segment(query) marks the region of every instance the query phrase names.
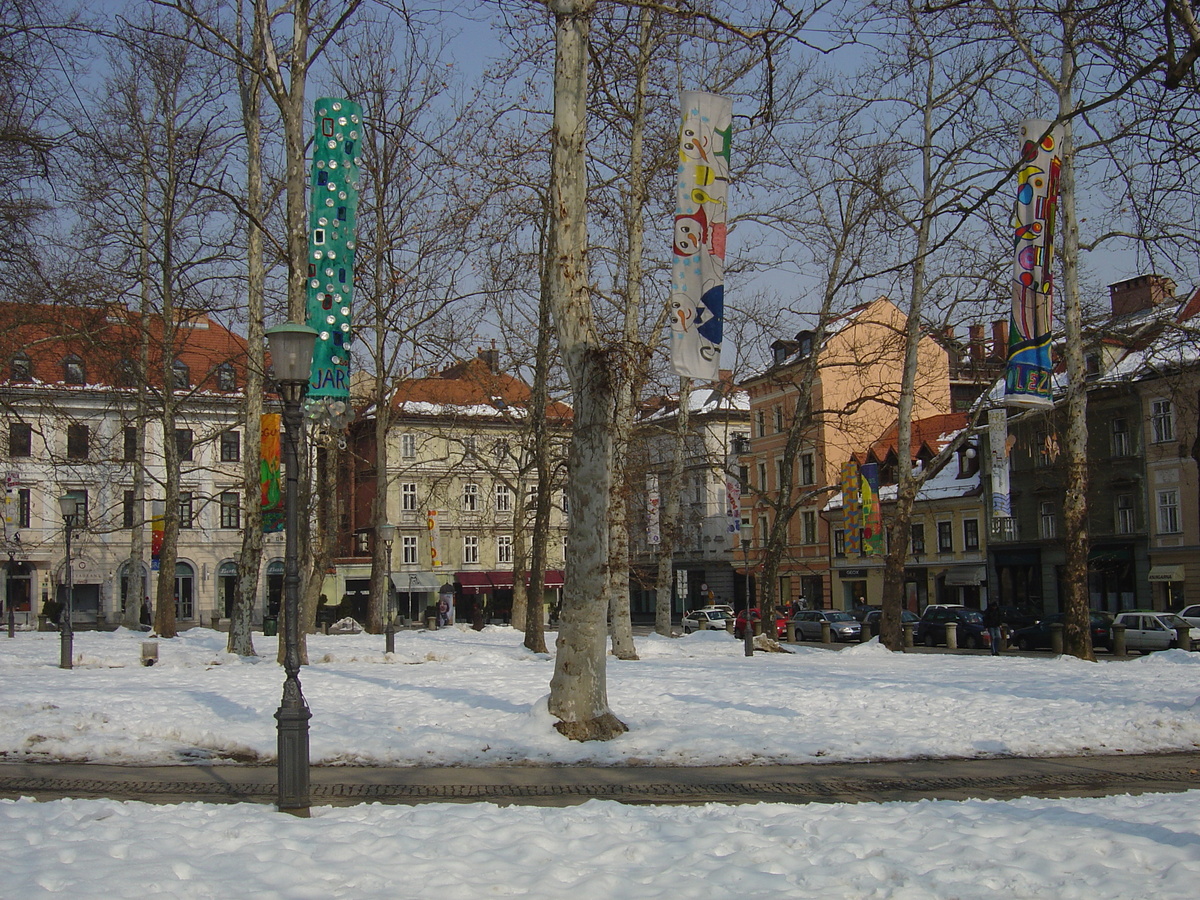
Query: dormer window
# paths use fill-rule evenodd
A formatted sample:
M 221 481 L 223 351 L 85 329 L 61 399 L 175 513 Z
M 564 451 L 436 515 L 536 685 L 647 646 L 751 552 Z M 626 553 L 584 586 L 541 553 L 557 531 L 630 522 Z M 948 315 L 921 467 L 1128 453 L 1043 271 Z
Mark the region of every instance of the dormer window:
M 216 372 L 216 382 L 218 390 L 225 391 L 233 391 L 237 390 L 237 384 L 236 373 L 231 363 L 226 362 L 217 367 Z
M 66 384 L 82 385 L 86 383 L 86 374 L 84 365 L 82 359 L 78 356 L 73 354 L 63 359 L 63 379 Z
M 32 363 L 30 357 L 22 351 L 12 358 L 11 364 L 10 377 L 12 381 L 28 382 L 32 380 Z
M 1085 376 L 1091 378 L 1099 376 L 1101 371 L 1100 361 L 1100 357 L 1099 353 L 1089 353 L 1085 355 Z
M 774 365 L 782 365 L 786 362 L 788 355 L 788 351 L 785 345 L 780 344 L 774 347 Z
M 190 372 L 188 366 L 180 360 L 175 360 L 172 364 L 172 371 L 174 386 L 175 389 L 187 388 L 190 387 Z
M 125 357 L 119 361 L 117 375 L 119 387 L 134 387 L 137 382 L 137 365 L 132 359 Z

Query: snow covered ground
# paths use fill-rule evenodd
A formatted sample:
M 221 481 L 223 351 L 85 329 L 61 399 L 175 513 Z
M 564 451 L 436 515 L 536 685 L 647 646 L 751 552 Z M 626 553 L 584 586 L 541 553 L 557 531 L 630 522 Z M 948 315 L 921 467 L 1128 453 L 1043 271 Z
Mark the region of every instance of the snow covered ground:
M 266 807 L 122 803 L 112 801 L 0 802 L 0 896 L 23 899 L 62 892 L 81 897 L 573 897 L 766 897 L 786 892 L 811 897 L 1192 897 L 1200 883 L 1200 791 L 1182 794 L 1084 799 L 793 806 L 629 807 L 599 800 L 567 809 L 440 804 L 410 807 L 317 808 L 311 820 L 297 820 Z M 476 765 L 589 763 L 658 765 L 757 764 L 938 756 L 1037 755 L 1192 750 L 1200 746 L 1200 654 L 1170 651 L 1127 662 L 889 653 L 873 643 L 835 652 L 812 646 L 746 659 L 739 643 L 720 633 L 637 640 L 641 661 L 608 664 L 609 702 L 631 732 L 605 744 L 572 744 L 554 732 L 545 704 L 553 660 L 526 651 L 511 628 L 398 633 L 396 655 L 385 656 L 381 635 L 311 636 L 302 687 L 312 709 L 311 758 L 319 764 Z M 58 635 L 26 632 L 0 642 L 0 758 L 165 764 L 202 760 L 271 761 L 283 671 L 274 663 L 275 641 L 256 634 L 257 660 L 226 655 L 223 635 L 200 628 L 159 644 L 159 665 L 140 666 L 141 633 L 77 633 L 75 670 L 58 670 Z

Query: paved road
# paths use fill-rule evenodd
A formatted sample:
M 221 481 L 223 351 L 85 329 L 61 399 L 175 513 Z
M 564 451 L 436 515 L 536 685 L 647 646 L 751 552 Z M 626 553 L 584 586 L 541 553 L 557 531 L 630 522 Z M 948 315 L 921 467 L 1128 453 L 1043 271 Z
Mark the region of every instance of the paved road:
M 1088 796 L 1200 789 L 1200 753 L 1051 758 L 961 759 L 767 766 L 674 767 L 595 767 L 567 766 L 399 768 L 325 767 L 312 768 L 311 789 L 313 805 L 350 805 L 366 802 L 405 804 L 441 801 L 568 806 L 596 798 L 631 803 L 853 802 L 940 799 Z M 273 766 L 202 765 L 147 767 L 16 762 L 0 764 L 0 798 L 30 796 L 43 800 L 70 797 L 100 797 L 166 803 L 199 801 L 274 803 L 275 771 Z

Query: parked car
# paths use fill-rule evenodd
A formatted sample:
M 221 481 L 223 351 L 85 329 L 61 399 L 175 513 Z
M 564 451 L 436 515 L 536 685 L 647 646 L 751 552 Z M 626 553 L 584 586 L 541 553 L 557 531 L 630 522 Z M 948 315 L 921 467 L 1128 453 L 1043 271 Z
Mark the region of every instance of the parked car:
M 746 625 L 746 609 L 738 612 L 735 621 L 734 636 L 739 638 L 744 636 Z M 786 635 L 786 627 L 787 619 L 778 610 L 775 619 L 775 639 Z M 749 611 L 750 623 L 762 622 L 761 612 L 756 608 L 751 608 Z
M 1120 613 L 1114 621 L 1126 627 L 1125 640 L 1127 650 L 1138 650 L 1144 654 L 1156 650 L 1167 649 L 1176 645 L 1177 638 L 1176 629 L 1182 627 L 1188 627 L 1193 644 L 1200 640 L 1200 628 L 1193 627 L 1184 619 L 1172 613 L 1145 611 L 1131 611 Z
M 1019 649 L 1025 651 L 1052 648 L 1052 624 L 1065 622 L 1065 614 L 1057 613 L 1047 616 L 1035 624 L 1015 630 L 1010 637 L 1010 642 Z M 1111 640 L 1113 617 L 1105 612 L 1090 610 L 1090 625 L 1093 647 L 1111 649 Z
M 878 633 L 882 616 L 882 610 L 875 609 L 868 612 L 863 621 L 864 626 L 872 629 L 873 633 Z M 908 624 L 912 624 L 915 630 L 916 624 L 920 621 L 920 617 L 906 609 L 901 609 L 901 626 Z
M 1191 605 L 1181 610 L 1178 615 L 1189 622 L 1191 626 L 1200 627 L 1200 605 Z
M 728 622 L 734 619 L 733 613 L 727 613 L 724 608 L 709 607 L 687 613 L 682 619 L 683 633 L 688 634 L 701 629 L 702 621 L 705 629 L 716 630 L 725 630 Z
M 836 610 L 821 609 L 817 610 L 802 610 L 792 619 L 798 640 L 822 640 L 822 622 L 828 622 L 830 626 L 830 633 L 832 641 L 859 641 L 862 625 L 850 613 Z
M 857 605 L 852 612 L 853 617 L 858 621 L 863 622 L 872 613 L 878 613 L 882 607 L 875 605 Z
M 932 605 L 927 607 L 914 630 L 914 642 L 930 647 L 946 643 L 946 625 L 950 622 L 957 623 L 957 639 L 959 647 L 967 649 L 990 648 L 990 636 L 984 623 L 982 613 L 978 610 L 958 605 Z
M 1019 606 L 1011 605 L 1005 605 L 999 607 L 1001 619 L 1010 629 L 1016 630 L 1035 625 L 1040 619 L 1039 615 Z

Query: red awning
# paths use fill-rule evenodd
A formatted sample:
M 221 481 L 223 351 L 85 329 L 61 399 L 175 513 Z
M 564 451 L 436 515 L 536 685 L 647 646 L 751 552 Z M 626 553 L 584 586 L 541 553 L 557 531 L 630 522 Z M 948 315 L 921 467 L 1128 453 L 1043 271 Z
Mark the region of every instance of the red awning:
M 513 586 L 513 576 L 511 570 L 503 571 L 485 571 L 457 572 L 455 578 L 460 585 L 464 594 L 490 593 L 494 590 L 511 590 Z M 546 570 L 544 578 L 544 588 L 550 589 L 564 587 L 564 574 L 562 570 Z M 528 585 L 528 575 L 525 583 Z

